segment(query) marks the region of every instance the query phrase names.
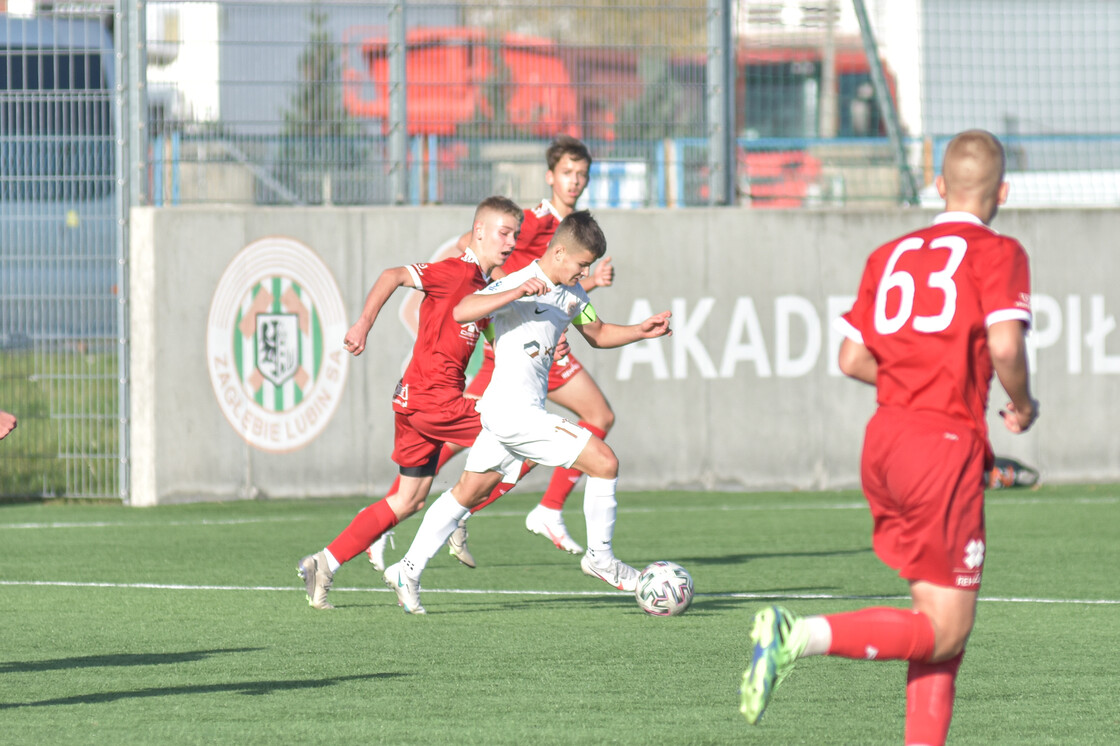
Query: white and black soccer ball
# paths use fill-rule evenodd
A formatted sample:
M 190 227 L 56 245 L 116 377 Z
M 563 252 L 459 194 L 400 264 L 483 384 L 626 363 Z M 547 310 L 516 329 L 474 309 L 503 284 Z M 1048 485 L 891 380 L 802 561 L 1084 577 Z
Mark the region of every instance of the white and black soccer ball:
M 648 614 L 660 616 L 680 615 L 690 607 L 694 595 L 693 582 L 689 573 L 679 564 L 669 561 L 657 561 L 644 568 L 640 574 L 635 591 L 635 597 L 640 608 Z

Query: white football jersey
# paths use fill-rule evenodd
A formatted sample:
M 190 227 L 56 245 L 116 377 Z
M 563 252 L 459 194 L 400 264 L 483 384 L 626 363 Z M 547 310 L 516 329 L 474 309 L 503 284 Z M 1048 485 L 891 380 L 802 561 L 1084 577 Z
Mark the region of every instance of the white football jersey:
M 594 320 L 596 316 L 586 292 L 578 283 L 572 286 L 553 284 L 544 273 L 536 261 L 480 290 L 478 294 L 491 294 L 517 287 L 531 277 L 539 277 L 550 290 L 545 295 L 521 297 L 491 314 L 487 336 L 491 337 L 495 353 L 495 365 L 492 379 L 477 407 L 485 423 L 507 414 L 513 415 L 528 408 L 544 409 L 547 393 L 548 373 L 553 361 L 556 347 L 563 332 L 573 321 L 578 324 Z

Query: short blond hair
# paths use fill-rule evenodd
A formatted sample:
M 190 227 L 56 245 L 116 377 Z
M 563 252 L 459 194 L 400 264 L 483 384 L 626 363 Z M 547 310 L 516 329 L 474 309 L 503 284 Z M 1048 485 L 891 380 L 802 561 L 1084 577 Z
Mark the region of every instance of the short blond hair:
M 990 132 L 980 129 L 972 129 L 960 133 L 951 140 L 946 149 L 942 166 L 942 175 L 948 192 L 957 194 L 970 193 L 981 195 L 995 195 L 1003 181 L 1006 164 L 1004 149 L 998 139 Z

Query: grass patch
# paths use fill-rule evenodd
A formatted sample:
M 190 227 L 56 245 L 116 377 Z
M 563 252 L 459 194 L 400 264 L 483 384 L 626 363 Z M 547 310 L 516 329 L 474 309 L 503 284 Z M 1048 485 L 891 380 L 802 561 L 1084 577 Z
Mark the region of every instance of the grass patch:
M 95 352 L 88 348 L 62 348 L 48 351 L 0 350 L 0 406 L 19 417 L 18 430 L 0 444 L 0 497 L 113 496 L 118 495 L 119 445 L 118 380 L 116 356 L 106 351 Z
M 6 743 L 239 743 L 548 744 L 901 743 L 906 664 L 817 659 L 804 660 L 777 695 L 762 725 L 751 728 L 738 715 L 736 687 L 747 658 L 746 625 L 758 606 L 775 599 L 802 613 L 822 613 L 874 604 L 905 606 L 905 586 L 869 550 L 869 517 L 858 493 L 634 493 L 621 495 L 616 552 L 634 565 L 671 558 L 691 570 L 698 594 L 692 609 L 679 618 L 646 617 L 630 597 L 580 574 L 577 561 L 524 530 L 523 519 L 536 497 L 513 493 L 472 519 L 470 541 L 480 568 L 468 571 L 441 552 L 424 576 L 425 618 L 404 615 L 361 554 L 336 575 L 333 612 L 309 609 L 295 574 L 296 560 L 328 543 L 367 501 L 363 499 L 192 504 L 143 509 L 66 503 L 0 506 L 0 538 L 6 550 L 1 613 L 9 641 L 0 660 L 0 728 Z M 978 621 L 961 674 L 951 744 L 1106 744 L 1120 742 L 1114 650 L 1120 647 L 1120 605 L 1114 573 L 1120 562 L 1120 487 L 1058 487 L 993 493 L 988 501 L 989 551 Z M 419 520 L 401 525 L 390 559 L 401 556 Z M 584 538 L 578 496 L 565 517 L 577 540 Z

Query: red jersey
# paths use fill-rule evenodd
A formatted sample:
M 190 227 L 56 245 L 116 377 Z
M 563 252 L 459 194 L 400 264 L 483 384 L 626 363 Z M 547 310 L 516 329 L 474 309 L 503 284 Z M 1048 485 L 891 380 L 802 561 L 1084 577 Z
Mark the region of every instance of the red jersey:
M 948 212 L 937 216 L 933 225 L 882 245 L 869 256 L 852 310 L 842 317 L 844 335 L 865 345 L 879 364 L 876 383 L 878 405 L 939 412 L 965 422 L 987 442 L 986 408 L 993 368 L 987 342 L 987 326 L 1005 320 L 1031 321 L 1029 264 L 1025 251 L 1016 240 L 998 234 L 970 213 Z
M 463 297 L 486 286 L 490 280 L 482 272 L 474 253 L 469 248 L 463 255 L 432 263 L 419 263 L 406 266 L 416 286 L 425 296 L 420 306 L 418 331 L 410 362 L 397 388 L 393 401 L 394 410 L 402 413 L 461 397 L 465 384 L 465 370 L 480 334 L 476 323 L 457 324 L 452 317 L 452 309 Z
M 546 199 L 534 208 L 526 209 L 514 251 L 502 266 L 504 274 L 510 274 L 528 265 L 533 261 L 542 257 L 562 219 L 550 202 Z

